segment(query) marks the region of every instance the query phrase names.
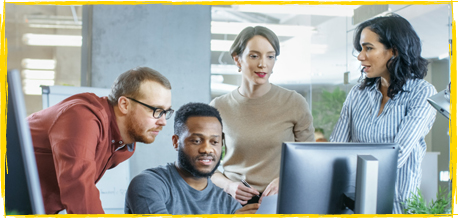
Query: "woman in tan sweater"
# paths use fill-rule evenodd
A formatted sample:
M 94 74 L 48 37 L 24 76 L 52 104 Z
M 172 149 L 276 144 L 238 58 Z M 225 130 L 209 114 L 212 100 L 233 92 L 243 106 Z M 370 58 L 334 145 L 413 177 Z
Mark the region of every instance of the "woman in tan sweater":
M 222 163 L 225 172 L 217 172 L 212 176 L 212 180 L 215 184 L 223 189 L 242 204 L 257 203 L 262 197 L 278 193 L 281 146 L 283 141 L 314 141 L 314 130 L 312 122 L 313 119 L 307 102 L 301 95 L 296 92 L 268 83 L 277 57 L 280 53 L 279 40 L 273 31 L 261 26 L 245 28 L 236 38 L 230 50 L 232 56 L 242 75 L 242 85 L 230 93 L 214 99 L 210 104 L 220 110 L 226 137 L 227 151 Z M 251 187 L 247 187 L 240 182 L 244 179 Z

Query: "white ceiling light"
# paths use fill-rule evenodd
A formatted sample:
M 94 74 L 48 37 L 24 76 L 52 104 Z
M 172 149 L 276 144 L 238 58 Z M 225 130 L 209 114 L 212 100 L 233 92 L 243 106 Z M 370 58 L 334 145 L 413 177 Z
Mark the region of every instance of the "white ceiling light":
M 82 19 L 79 17 L 77 17 L 74 11 L 74 6 L 70 6 L 72 10 L 72 15 L 74 16 L 66 16 L 44 15 L 40 14 L 40 15 L 31 14 L 25 15 L 24 20 L 25 23 L 29 24 L 29 27 L 36 28 L 49 28 L 72 29 L 81 29 L 82 27 Z
M 233 42 L 234 41 L 226 40 L 211 40 L 211 51 L 218 51 L 229 52 L 231 46 Z M 310 52 L 313 54 L 323 54 L 327 51 L 328 45 L 324 44 L 311 44 L 311 47 Z M 284 47 L 284 43 L 280 43 L 280 47 Z M 235 66 L 236 65 L 228 65 L 232 67 L 231 68 Z M 221 69 L 221 70 L 226 71 L 225 69 Z M 213 65 L 212 67 L 212 73 L 213 71 Z
M 233 41 L 227 40 L 211 40 L 211 51 L 229 51 L 231 46 L 233 43 Z
M 445 53 L 438 56 L 439 61 L 440 60 L 447 58 L 449 58 L 449 53 Z
M 224 81 L 224 76 L 220 75 L 211 75 L 211 83 L 223 83 Z
M 28 45 L 43 46 L 65 46 L 78 47 L 82 45 L 82 36 L 72 35 L 56 35 L 38 34 L 34 34 L 28 33 L 23 35 L 23 42 Z
M 255 23 L 251 23 L 229 22 L 223 22 L 211 21 L 211 34 L 232 34 L 236 35 L 240 33 L 243 29 L 249 26 L 263 26 L 268 28 L 272 30 L 278 36 L 297 36 L 307 34 L 311 34 L 315 32 L 314 27 L 309 26 L 295 25 L 283 25 L 275 24 Z
M 40 86 L 43 85 L 47 86 L 51 86 L 54 85 L 54 80 L 46 80 L 30 79 L 26 79 L 24 80 L 23 81 L 23 85 L 24 93 L 28 95 L 41 95 L 42 91 Z
M 21 63 L 22 67 L 28 69 L 34 69 L 51 70 L 55 69 L 56 63 L 56 61 L 52 59 L 23 59 Z
M 310 15 L 333 16 L 344 16 L 349 17 L 353 16 L 353 11 L 360 6 L 358 5 L 284 5 L 280 6 L 276 5 L 234 5 L 232 6 L 235 10 L 243 12 L 251 12 L 267 14 L 295 14 Z
M 47 28 L 64 29 L 82 29 L 82 26 L 80 25 L 65 25 L 47 24 L 29 24 L 29 27 L 34 28 Z
M 237 66 L 234 64 L 211 64 L 211 74 L 241 74 L 238 70 Z
M 313 54 L 325 54 L 327 50 L 328 46 L 327 44 L 312 44 L 310 45 L 311 47 L 311 51 L 309 51 Z
M 211 86 L 211 94 L 217 96 L 219 96 L 230 92 L 236 89 L 237 89 L 238 86 L 229 84 L 221 83 L 213 83 L 212 81 Z
M 25 79 L 32 79 L 49 80 L 53 80 L 55 77 L 55 71 L 34 70 L 24 70 L 23 69 L 22 74 Z

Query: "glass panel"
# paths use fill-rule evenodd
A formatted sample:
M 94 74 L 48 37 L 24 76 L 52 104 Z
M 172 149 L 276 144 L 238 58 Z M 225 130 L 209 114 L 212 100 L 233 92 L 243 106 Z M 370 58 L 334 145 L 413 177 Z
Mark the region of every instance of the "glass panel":
M 53 5 L 25 5 L 6 3 L 5 26 L 5 35 L 8 41 L 8 55 L 7 62 L 8 70 L 12 69 L 16 69 L 22 72 L 22 76 L 24 93 L 24 99 L 27 106 L 27 115 L 42 109 L 42 102 L 40 85 L 57 85 L 80 86 L 81 60 L 81 50 L 82 6 L 73 6 L 67 5 L 63 6 Z
M 260 25 L 277 28 L 274 32 L 278 33 L 281 43 L 281 53 L 274 68 L 271 82 L 296 91 L 304 96 L 310 105 L 314 119 L 314 126 L 323 132 L 316 134 L 317 138 L 321 136 L 327 140 L 332 132 L 333 128 L 339 117 L 342 105 L 348 93 L 361 77 L 361 71 L 360 62 L 355 58 L 358 54 L 353 48 L 353 38 L 355 26 L 359 23 L 370 18 L 392 12 L 398 13 L 409 21 L 421 39 L 422 45 L 422 56 L 430 61 L 429 70 L 426 80 L 435 86 L 438 91 L 443 90 L 450 80 L 449 59 L 449 42 L 451 38 L 451 8 L 449 4 L 434 4 L 430 5 L 283 5 L 243 5 L 213 6 L 212 11 L 212 22 L 233 22 L 241 25 L 238 29 L 220 28 L 218 33 L 214 32 L 212 23 L 212 39 L 225 40 L 224 46 L 219 51 L 212 51 L 212 98 L 233 91 L 241 82 L 241 76 L 234 64 L 228 50 L 237 33 L 246 26 Z M 428 146 L 428 151 L 437 151 L 441 152 L 438 169 L 443 172 L 448 170 L 448 139 L 445 135 L 448 130 L 447 120 L 437 117 L 435 124 L 425 140 Z M 281 27 L 290 27 L 305 28 L 312 30 L 306 34 L 288 33 L 280 33 Z

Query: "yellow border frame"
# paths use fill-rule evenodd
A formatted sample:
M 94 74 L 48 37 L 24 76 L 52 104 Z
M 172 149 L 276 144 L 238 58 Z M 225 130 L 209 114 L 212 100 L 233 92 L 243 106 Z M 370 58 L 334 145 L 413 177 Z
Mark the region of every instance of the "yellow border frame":
M 214 5 L 253 4 L 299 4 L 322 5 L 338 4 L 349 5 L 380 4 L 451 4 L 452 10 L 452 17 L 456 9 L 458 12 L 458 2 L 450 1 L 379 1 L 375 0 L 363 1 L 285 1 L 278 0 L 272 1 L 200 1 L 196 0 L 188 1 L 110 1 L 56 1 L 48 0 L 35 2 L 22 0 L 20 1 L 8 1 L 7 3 L 23 5 L 47 5 L 51 4 L 64 5 L 106 4 L 132 4 L 130 5 L 144 4 L 187 5 L 191 4 Z M 0 54 L 0 116 L 1 120 L 0 129 L 0 166 L 1 192 L 0 201 L 4 207 L 0 207 L 0 215 L 4 216 L 5 212 L 4 195 L 5 197 L 5 188 L 4 181 L 5 177 L 4 170 L 6 166 L 6 119 L 8 91 L 8 85 L 6 81 L 7 69 L 7 40 L 5 37 L 5 0 L 3 0 L 0 29 L 1 29 Z M 453 44 L 449 49 L 453 54 L 450 59 L 451 63 L 451 79 L 452 83 L 451 96 L 451 119 L 449 123 L 450 147 L 450 177 L 453 181 L 452 186 L 453 193 L 452 208 L 452 215 L 442 215 L 439 217 L 454 217 L 458 215 L 456 211 L 457 207 L 457 180 L 452 178 L 457 178 L 457 139 L 456 135 L 457 91 L 457 61 L 456 54 L 457 50 L 456 41 L 457 31 L 455 17 L 453 17 L 452 24 L 452 36 Z M 242 215 L 209 215 L 187 216 L 177 216 L 123 215 L 70 215 L 42 215 L 36 216 L 32 215 L 22 216 L 7 216 L 20 218 L 35 217 L 56 217 L 60 218 L 73 217 L 161 217 L 165 218 L 176 217 L 209 217 L 213 218 L 220 217 L 247 217 Z M 338 216 L 334 215 L 314 215 L 294 214 L 292 215 L 250 215 L 250 217 L 343 217 L 418 217 L 430 217 L 438 215 L 342 215 Z M 437 87 L 439 92 L 442 89 Z

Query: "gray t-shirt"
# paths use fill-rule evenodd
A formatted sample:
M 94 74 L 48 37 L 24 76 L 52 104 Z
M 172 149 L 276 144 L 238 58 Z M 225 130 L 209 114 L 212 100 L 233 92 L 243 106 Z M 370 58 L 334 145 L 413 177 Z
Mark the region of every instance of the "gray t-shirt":
M 125 208 L 124 212 L 127 214 L 170 214 L 174 215 L 189 214 L 234 214 L 242 205 L 238 202 L 220 188 L 216 186 L 212 183 L 210 178 L 207 179 L 208 183 L 207 187 L 203 190 L 199 191 L 189 186 L 183 178 L 179 174 L 174 164 L 170 163 L 165 166 L 162 166 L 145 170 L 134 178 L 131 182 L 126 193 Z

